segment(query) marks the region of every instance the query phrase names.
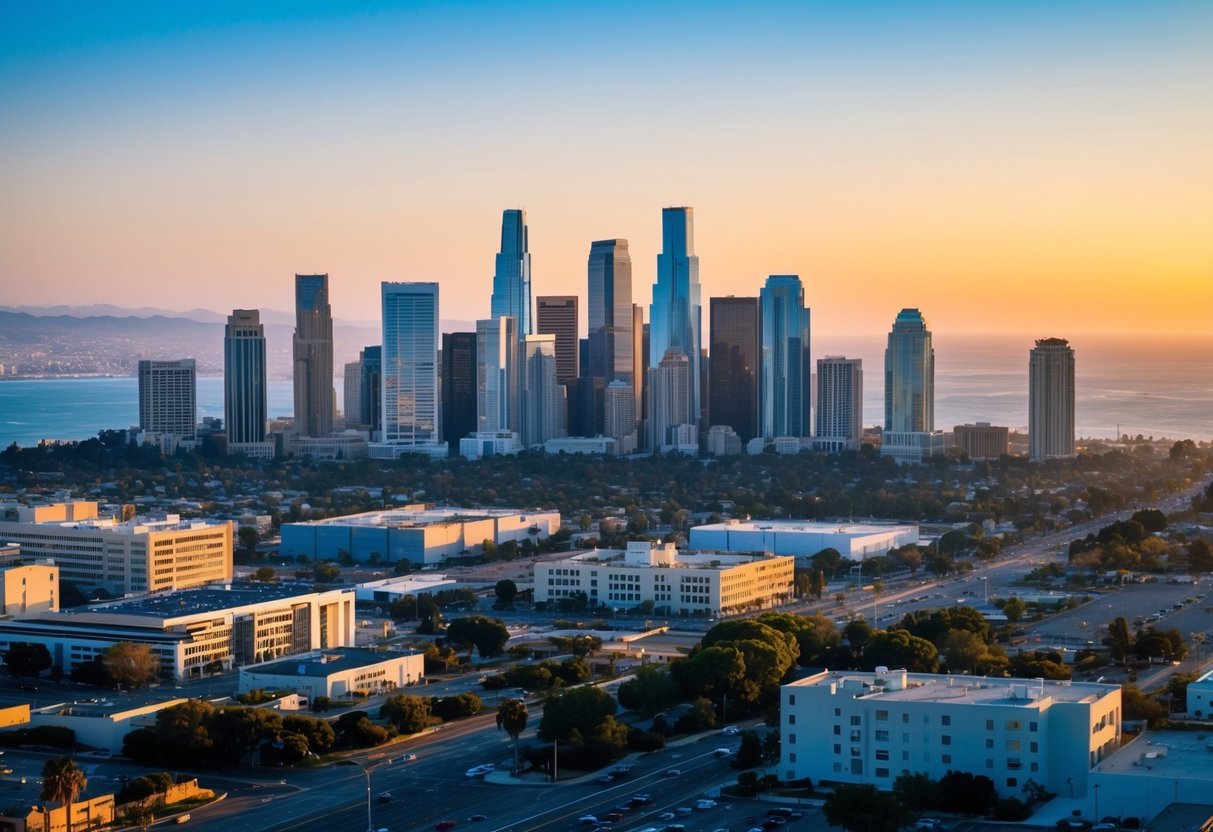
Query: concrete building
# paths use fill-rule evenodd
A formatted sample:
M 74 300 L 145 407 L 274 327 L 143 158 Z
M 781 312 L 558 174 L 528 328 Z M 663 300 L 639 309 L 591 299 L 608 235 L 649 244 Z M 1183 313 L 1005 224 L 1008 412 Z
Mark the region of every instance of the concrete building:
M 386 652 L 362 648 L 345 647 L 339 650 L 326 650 L 282 660 L 242 667 L 239 673 L 239 692 L 244 693 L 255 689 L 272 690 L 290 690 L 311 700 L 319 696 L 343 698 L 358 692 L 374 695 L 384 694 L 422 682 L 424 678 L 424 654 L 413 650 L 406 652 Z
M 858 450 L 861 444 L 862 430 L 863 378 L 861 359 L 850 359 L 840 356 L 828 356 L 817 361 L 817 378 L 816 385 L 817 403 L 814 448 L 829 453 L 839 453 L 845 450 Z
M 334 559 L 343 551 L 359 562 L 367 562 L 375 553 L 386 563 L 405 561 L 418 564 L 436 564 L 448 559 L 479 552 L 486 539 L 498 545 L 508 541 L 543 540 L 560 529 L 560 514 L 554 511 L 522 512 L 503 509 L 468 509 L 448 507 L 427 508 L 418 506 L 282 525 L 281 554 L 294 556 L 305 555 L 312 559 Z
M 1208 671 L 1187 686 L 1187 713 L 1198 719 L 1208 719 L 1213 717 L 1213 671 Z
M 687 407 L 693 398 L 691 374 L 694 366 L 685 353 L 675 349 L 666 351 L 657 368 L 650 371 L 651 379 L 649 401 L 650 406 L 649 427 L 651 438 L 650 447 L 653 452 L 660 453 L 675 449 L 680 443 L 676 434 L 680 425 L 696 425 L 696 414 Z
M 580 376 L 578 298 L 575 294 L 564 296 L 541 296 L 537 298 L 536 319 L 536 333 L 541 334 L 550 334 L 556 337 L 555 345 L 557 366 L 557 379 L 560 384 L 571 384 Z
M 897 525 L 764 520 L 754 522 L 730 520 L 723 523 L 698 526 L 691 528 L 689 544 L 692 548 L 734 552 L 763 552 L 804 558 L 809 557 L 827 548 L 834 548 L 845 558 L 857 560 L 886 554 L 890 549 L 919 542 L 918 526 Z
M 235 309 L 227 319 L 224 341 L 224 428 L 226 432 L 229 453 L 242 453 L 251 458 L 273 458 L 273 445 L 266 441 L 268 416 L 267 397 L 266 341 L 258 310 Z
M 508 430 L 477 431 L 461 438 L 459 444 L 459 454 L 466 459 L 476 460 L 491 456 L 514 455 L 520 453 L 523 447 L 518 434 Z
M 59 608 L 59 568 L 51 560 L 33 564 L 8 566 L 0 570 L 0 614 L 17 618 L 48 612 L 57 612 Z
M 781 778 L 875 785 L 887 791 L 902 773 L 924 773 L 937 780 L 951 769 L 990 777 L 1002 797 L 1018 796 L 1029 778 L 1055 794 L 1085 795 L 1091 785 L 1090 770 L 1118 748 L 1121 738 L 1122 708 L 1120 686 L 1075 682 L 917 674 L 879 668 L 874 672 L 820 672 L 781 687 Z
M 518 434 L 521 428 L 520 397 L 521 379 L 519 339 L 517 335 L 517 321 L 511 317 L 497 317 L 476 321 L 477 350 L 476 354 L 477 432 L 493 432 L 508 431 Z
M 361 422 L 362 410 L 361 399 L 362 365 L 360 360 L 346 363 L 343 370 L 343 391 L 342 410 L 344 418 L 344 427 L 354 429 L 362 426 Z
M 897 464 L 918 464 L 928 461 L 931 457 L 946 454 L 949 444 L 949 436 L 942 431 L 923 432 L 919 431 L 904 432 L 892 431 L 885 431 L 881 436 L 880 456 L 892 457 Z
M 139 360 L 138 365 L 139 412 L 139 428 L 142 433 L 165 435 L 188 441 L 196 440 L 196 368 L 194 359 L 170 360 Z
M 371 447 L 367 432 L 363 430 L 345 430 L 321 436 L 312 436 L 296 435 L 288 437 L 284 444 L 284 451 L 287 456 L 298 457 L 310 456 L 319 460 L 351 460 L 367 457 Z
M 373 443 L 369 450 L 374 458 L 397 458 L 403 454 L 419 454 L 433 458 L 446 456 L 449 447 L 440 441 L 440 396 L 438 384 L 439 310 L 439 285 L 432 282 L 382 282 L 381 287 L 383 326 L 381 385 L 382 428 L 379 442 Z
M 952 432 L 952 444 L 966 454 L 972 460 L 996 460 L 1001 456 L 1009 453 L 1009 428 L 1004 426 L 995 426 L 985 422 L 979 422 L 975 424 L 956 425 Z
M 461 439 L 477 430 L 476 343 L 476 332 L 451 332 L 442 334 L 441 371 L 442 433 L 450 451 L 457 453 Z
M 604 418 L 605 424 L 604 434 L 615 439 L 616 452 L 622 454 L 633 453 L 638 447 L 637 434 L 636 404 L 633 388 L 628 382 L 618 379 L 607 384 L 605 391 Z
M 79 501 L 72 503 L 34 507 L 14 506 L 2 513 L 5 519 L 0 520 L 0 539 L 20 544 L 24 557 L 54 560 L 61 580 L 69 581 L 84 592 L 100 589 L 113 596 L 184 589 L 232 579 L 233 560 L 233 530 L 231 521 L 218 523 L 201 520 L 182 521 L 175 513 L 138 517 L 125 522 L 98 516 L 96 502 Z
M 67 674 L 80 663 L 96 659 L 113 644 L 128 642 L 147 644 L 160 658 L 162 673 L 173 678 L 199 678 L 213 661 L 228 669 L 272 658 L 334 647 L 353 646 L 355 633 L 354 594 L 351 590 L 306 591 L 294 586 L 266 584 L 230 589 L 198 589 L 126 600 L 17 620 L 0 620 L 0 652 L 19 642 L 42 644 L 48 648 L 54 664 Z
M 1029 459 L 1038 462 L 1053 458 L 1074 456 L 1075 414 L 1075 365 L 1074 352 L 1067 340 L 1058 338 L 1038 339 L 1030 353 L 1029 372 Z
M 521 343 L 522 357 L 521 375 L 522 393 L 520 398 L 522 431 L 520 440 L 524 446 L 530 448 L 542 446 L 546 441 L 565 433 L 562 415 L 564 401 L 564 389 L 557 382 L 556 336 L 548 334 L 527 335 Z
M 617 454 L 617 444 L 615 438 L 606 436 L 587 437 L 575 436 L 553 438 L 544 444 L 545 453 L 554 454 L 564 453 L 569 454 L 612 455 Z
M 654 613 L 669 615 L 690 614 L 716 615 L 769 606 L 792 597 L 793 561 L 790 557 L 724 554 L 716 552 L 678 552 L 673 543 L 656 544 L 648 541 L 631 541 L 626 550 L 597 550 L 562 560 L 535 563 L 535 602 L 552 602 L 584 595 L 589 605 L 628 610 L 648 601 L 654 602 Z
M 394 601 L 407 595 L 431 594 L 443 589 L 452 589 L 457 585 L 457 581 L 442 574 L 434 572 L 425 572 L 416 574 L 395 576 L 359 584 L 355 587 L 356 601 L 385 605 L 389 605 Z
M 52 726 L 67 728 L 74 730 L 78 744 L 117 753 L 121 752 L 124 738 L 130 732 L 137 729 L 155 727 L 157 712 L 190 701 L 184 698 L 169 698 L 137 705 L 109 700 L 62 703 L 30 711 L 29 727 Z
M 732 427 L 727 425 L 713 425 L 708 432 L 706 442 L 706 452 L 713 456 L 737 455 L 742 452 L 742 442 L 740 437 Z
M 333 329 L 327 274 L 302 275 L 295 274 L 296 325 L 293 337 L 293 351 L 294 425 L 298 433 L 307 436 L 325 436 L 333 431 L 334 401 Z
M 885 414 L 881 456 L 893 456 L 899 464 L 915 464 L 928 459 L 933 452 L 934 418 L 934 379 L 935 359 L 931 332 L 919 309 L 906 308 L 899 312 L 888 337 L 885 355 Z

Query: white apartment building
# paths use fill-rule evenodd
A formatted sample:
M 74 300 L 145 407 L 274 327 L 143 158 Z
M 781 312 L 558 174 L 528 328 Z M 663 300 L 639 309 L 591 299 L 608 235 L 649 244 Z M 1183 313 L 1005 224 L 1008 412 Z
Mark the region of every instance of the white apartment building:
M 204 673 L 208 664 L 218 661 L 226 669 L 326 648 L 353 646 L 355 629 L 355 598 L 353 590 L 303 591 L 296 587 L 266 584 L 237 589 L 196 589 L 35 616 L 21 620 L 0 620 L 0 653 L 17 643 L 45 644 L 55 665 L 67 673 L 81 663 L 98 658 L 106 649 L 119 642 L 145 643 L 159 656 L 163 673 L 174 678 L 196 678 Z
M 688 614 L 718 614 L 771 605 L 792 597 L 794 559 L 789 557 L 729 554 L 713 552 L 679 553 L 673 543 L 655 544 L 648 541 L 632 541 L 626 550 L 594 550 L 565 560 L 535 563 L 535 602 L 547 602 L 576 597 L 583 593 L 590 604 L 627 610 L 649 600 L 654 603 L 656 612 L 669 615 Z
M 86 592 L 101 589 L 113 596 L 182 589 L 231 580 L 233 567 L 233 530 L 231 521 L 183 520 L 176 514 L 150 515 L 125 521 L 97 516 L 97 502 L 81 501 L 41 506 L 0 506 L 0 540 L 20 544 L 23 557 L 53 560 L 59 571 L 59 577 Z
M 887 790 L 902 773 L 924 773 L 937 780 L 951 769 L 990 777 L 1002 797 L 1018 796 L 1029 779 L 1060 795 L 1086 796 L 1090 770 L 1120 746 L 1122 717 L 1121 693 L 1118 685 L 919 674 L 880 668 L 875 672 L 821 672 L 781 687 L 782 778 L 874 785 Z

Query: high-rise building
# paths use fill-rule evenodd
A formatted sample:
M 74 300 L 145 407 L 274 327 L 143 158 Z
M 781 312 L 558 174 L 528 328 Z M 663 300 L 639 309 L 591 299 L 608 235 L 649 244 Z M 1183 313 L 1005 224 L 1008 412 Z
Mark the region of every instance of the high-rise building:
M 520 377 L 518 340 L 516 336 L 516 318 L 505 316 L 477 321 L 477 368 L 476 372 L 477 396 L 477 432 L 520 432 L 521 422 L 519 411 Z
M 564 392 L 557 380 L 556 345 L 556 336 L 549 334 L 527 335 L 523 343 L 523 369 L 522 376 L 524 387 L 520 400 L 522 406 L 521 423 L 521 442 L 526 447 L 541 446 L 550 439 L 563 435 L 561 413 Z
M 378 439 L 382 428 L 382 345 L 365 346 L 360 353 L 361 379 L 360 401 L 361 411 L 359 422 L 370 430 L 372 439 Z
M 381 286 L 383 325 L 381 400 L 382 404 L 382 441 L 371 447 L 371 456 L 390 458 L 405 453 L 420 453 L 432 456 L 444 456 L 448 447 L 440 442 L 440 406 L 438 386 L 439 285 L 432 282 L 384 282 Z
M 540 334 L 552 334 L 556 336 L 555 344 L 558 382 L 562 384 L 568 384 L 575 381 L 580 374 L 578 342 L 579 338 L 578 297 L 570 295 L 563 296 L 541 296 L 537 298 L 536 323 L 536 331 Z
M 361 360 L 345 363 L 343 371 L 343 404 L 342 409 L 347 430 L 359 427 L 362 412 L 361 399 L 362 365 Z
M 606 386 L 604 400 L 604 435 L 614 439 L 616 453 L 624 454 L 634 452 L 637 446 L 637 421 L 635 411 L 635 399 L 632 387 L 625 381 L 617 379 Z
M 617 379 L 632 384 L 634 368 L 633 315 L 631 262 L 627 241 L 622 239 L 593 241 L 588 260 L 588 294 L 589 358 L 588 375 L 603 378 L 607 384 Z
M 1029 458 L 1033 461 L 1043 461 L 1050 458 L 1065 457 L 1074 455 L 1075 413 L 1075 363 L 1074 352 L 1067 340 L 1058 338 L 1038 339 L 1030 353 L 1029 372 Z
M 236 309 L 228 318 L 225 329 L 224 350 L 224 418 L 229 450 L 238 452 L 242 446 L 266 441 L 267 401 L 266 341 L 258 310 L 246 310 Z
M 778 437 L 802 437 L 810 434 L 811 368 L 809 353 L 809 312 L 804 303 L 804 290 L 798 275 L 770 275 L 760 293 L 761 321 L 761 374 L 759 406 L 763 437 L 769 440 Z
M 293 339 L 295 431 L 306 436 L 325 436 L 333 431 L 334 401 L 333 331 L 327 274 L 307 275 L 295 274 L 296 326 Z
M 758 434 L 759 323 L 759 303 L 757 298 L 728 296 L 710 298 L 710 361 L 708 395 L 710 425 L 730 426 L 744 444 Z
M 650 312 L 650 367 L 657 369 L 671 348 L 682 352 L 688 359 L 689 382 L 687 387 L 689 423 L 697 423 L 700 407 L 701 308 L 698 257 L 694 254 L 693 211 L 688 207 L 663 208 L 663 250 L 658 256 L 657 275 Z
M 139 360 L 138 366 L 139 410 L 140 428 L 142 432 L 166 435 L 193 441 L 196 437 L 196 368 L 194 359 L 175 360 Z
M 921 312 L 915 308 L 907 308 L 899 311 L 889 335 L 885 355 L 885 431 L 927 433 L 934 432 L 934 353 L 931 333 Z
M 527 335 L 532 334 L 531 287 L 531 267 L 525 211 L 518 209 L 508 209 L 503 212 L 500 252 L 497 254 L 491 299 L 491 317 L 512 316 L 516 321 L 515 337 L 519 342 Z
M 686 353 L 677 348 L 668 348 L 657 368 L 651 371 L 652 379 L 650 386 L 650 444 L 653 451 L 659 453 L 678 443 L 677 428 L 692 424 L 691 396 L 687 393 L 692 385 L 691 363 Z
M 476 332 L 455 332 L 442 334 L 441 381 L 443 416 L 442 420 L 444 437 L 452 451 L 458 451 L 460 439 L 477 430 L 477 407 L 476 362 L 477 336 Z
M 817 361 L 817 403 L 814 447 L 827 452 L 836 453 L 846 450 L 859 450 L 862 434 L 862 411 L 863 399 L 862 360 L 836 356 L 828 356 Z

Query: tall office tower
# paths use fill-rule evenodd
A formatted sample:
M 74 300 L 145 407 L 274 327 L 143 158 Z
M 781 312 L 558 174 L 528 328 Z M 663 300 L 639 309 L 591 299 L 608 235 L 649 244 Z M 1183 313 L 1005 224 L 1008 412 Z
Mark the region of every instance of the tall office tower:
M 709 302 L 710 316 L 710 357 L 708 394 L 710 426 L 731 426 L 743 444 L 756 436 L 758 427 L 758 380 L 760 351 L 759 336 L 759 303 L 757 297 L 712 297 Z
M 382 403 L 382 444 L 395 448 L 381 449 L 380 457 L 410 452 L 437 453 L 440 435 L 438 376 L 439 312 L 439 285 L 432 282 L 382 282 L 381 287 L 383 326 L 381 399 Z
M 521 421 L 519 413 L 519 353 L 516 332 L 516 319 L 506 316 L 477 321 L 476 385 L 477 393 L 477 432 L 519 431 Z
M 604 434 L 616 440 L 616 453 L 622 454 L 634 452 L 637 446 L 637 436 L 634 392 L 631 385 L 622 380 L 615 380 L 606 386 L 604 400 Z
M 574 296 L 541 296 L 537 298 L 536 323 L 536 331 L 540 334 L 552 334 L 556 336 L 555 344 L 557 365 L 558 383 L 567 384 L 576 380 L 580 376 L 578 317 L 578 298 Z
M 651 371 L 652 380 L 650 386 L 650 445 L 653 452 L 659 453 L 676 443 L 675 437 L 679 426 L 690 425 L 693 414 L 689 392 L 692 385 L 691 363 L 686 353 L 677 348 L 668 348 L 657 368 Z
M 885 355 L 885 431 L 927 433 L 934 432 L 934 368 L 935 360 L 931 333 L 920 311 L 914 307 L 899 311 L 889 335 Z
M 639 424 L 644 417 L 643 401 L 644 389 L 648 374 L 645 351 L 645 334 L 644 313 L 642 305 L 633 303 L 632 308 L 632 383 L 634 402 L 634 410 Z
M 194 359 L 170 360 L 139 360 L 138 365 L 139 413 L 141 431 L 172 436 L 193 441 L 196 437 L 196 371 Z
M 693 213 L 690 207 L 663 208 L 663 250 L 658 256 L 657 275 L 649 317 L 650 337 L 650 367 L 657 368 L 671 349 L 679 350 L 687 357 L 689 363 L 688 412 L 696 422 L 700 411 L 699 366 L 701 351 L 701 311 L 698 257 L 694 254 L 693 235 Z
M 334 413 L 333 390 L 333 338 L 331 308 L 329 303 L 328 274 L 305 275 L 295 274 L 296 324 L 293 340 L 294 419 L 297 432 L 305 436 L 323 436 L 331 433 Z
M 360 353 L 360 361 L 362 372 L 360 396 L 361 414 L 358 422 L 370 429 L 372 439 L 378 440 L 382 427 L 382 345 L 366 346 Z
M 518 209 L 508 209 L 503 212 L 501 247 L 497 255 L 491 300 L 491 317 L 511 316 L 516 320 L 515 338 L 519 341 L 533 332 L 531 314 L 531 267 L 525 211 Z
M 1030 353 L 1029 372 L 1029 456 L 1032 461 L 1043 461 L 1050 458 L 1073 456 L 1074 452 L 1075 414 L 1075 364 L 1074 353 L 1067 340 L 1058 338 L 1038 339 Z
M 441 368 L 442 413 L 443 435 L 452 451 L 458 451 L 460 439 L 477 430 L 477 407 L 476 362 L 477 334 L 473 332 L 443 333 L 442 339 Z
M 236 309 L 228 318 L 225 329 L 224 350 L 224 418 L 229 447 L 265 441 L 267 420 L 266 341 L 258 310 L 246 310 Z
M 561 413 L 564 394 L 557 380 L 556 335 L 551 334 L 528 335 L 523 342 L 523 375 L 524 389 L 520 398 L 522 406 L 522 423 L 521 440 L 524 447 L 541 446 L 550 439 L 563 435 Z
M 804 289 L 797 275 L 770 275 L 760 293 L 761 321 L 761 356 L 760 417 L 763 437 L 768 440 L 777 437 L 801 437 L 810 435 L 811 369 L 809 350 L 809 312 L 804 303 Z
M 633 316 L 631 263 L 627 240 L 613 239 L 592 242 L 588 261 L 588 286 L 589 364 L 588 375 L 603 378 L 606 383 L 619 379 L 632 384 L 634 369 Z
M 835 356 L 828 356 L 817 361 L 817 402 L 815 439 L 814 446 L 818 449 L 833 453 L 859 449 L 862 435 L 862 407 L 863 403 L 862 360 Z
M 361 397 L 362 365 L 361 360 L 345 363 L 343 374 L 343 411 L 346 429 L 352 429 L 361 424 L 360 420 L 362 411 Z

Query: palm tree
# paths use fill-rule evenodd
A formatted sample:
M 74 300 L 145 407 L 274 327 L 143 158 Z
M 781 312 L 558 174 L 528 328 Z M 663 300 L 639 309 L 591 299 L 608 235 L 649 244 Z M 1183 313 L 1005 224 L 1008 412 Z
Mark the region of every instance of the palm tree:
M 521 733 L 526 729 L 529 715 L 525 702 L 521 699 L 507 699 L 499 704 L 496 719 L 498 728 L 505 731 L 511 737 L 514 747 L 514 760 L 512 774 L 516 775 L 518 770 L 518 757 L 519 753 L 518 742 Z
M 41 800 L 58 802 L 65 807 L 67 832 L 72 832 L 72 805 L 87 786 L 87 780 L 84 773 L 71 758 L 63 757 L 48 760 L 44 765 L 42 772 L 43 783 L 41 793 Z

